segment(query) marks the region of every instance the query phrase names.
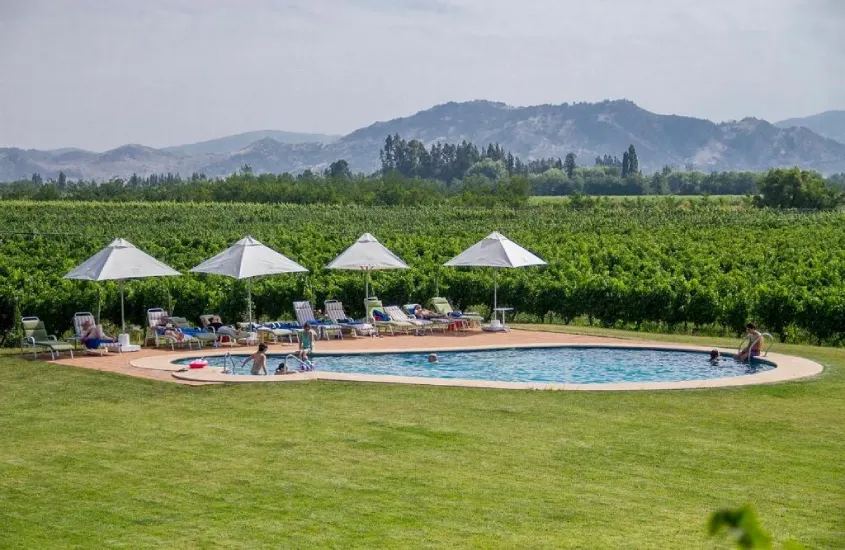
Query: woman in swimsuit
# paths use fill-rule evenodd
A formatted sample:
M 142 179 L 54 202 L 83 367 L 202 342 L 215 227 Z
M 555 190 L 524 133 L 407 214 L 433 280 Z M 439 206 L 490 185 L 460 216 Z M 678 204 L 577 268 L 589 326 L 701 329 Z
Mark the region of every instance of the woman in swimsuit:
M 748 323 L 746 327 L 749 343 L 737 354 L 736 359 L 741 362 L 749 359 L 749 357 L 758 357 L 761 353 L 763 339 L 761 334 L 753 323 Z
M 251 372 L 252 375 L 258 375 L 260 374 L 267 375 L 266 363 L 267 359 L 265 353 L 267 349 L 267 344 L 263 342 L 259 344 L 257 352 L 247 357 L 242 363 L 242 367 L 251 360 L 253 361 Z
M 107 335 L 104 331 L 101 325 L 95 324 L 88 320 L 83 323 L 83 330 L 80 339 L 81 343 L 88 349 L 96 349 L 105 343 L 113 343 L 116 341 Z

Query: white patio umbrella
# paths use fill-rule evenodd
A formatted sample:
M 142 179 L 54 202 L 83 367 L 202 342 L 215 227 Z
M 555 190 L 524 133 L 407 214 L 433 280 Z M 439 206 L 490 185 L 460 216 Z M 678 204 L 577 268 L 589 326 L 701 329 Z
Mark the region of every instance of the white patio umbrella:
M 285 273 L 295 273 L 308 272 L 306 268 L 263 244 L 251 236 L 247 236 L 219 254 L 192 268 L 191 272 L 223 275 L 237 279 L 248 279 L 248 300 L 249 322 L 253 323 L 251 300 L 252 277 Z
M 365 272 L 365 298 L 369 298 L 369 282 L 370 272 L 374 270 L 399 269 L 406 269 L 410 268 L 397 256 L 384 246 L 370 233 L 364 233 L 349 247 L 325 267 L 329 269 L 356 270 Z
M 492 232 L 488 236 L 459 254 L 444 264 L 445 266 L 458 267 L 494 267 L 494 311 L 498 308 L 497 299 L 497 273 L 499 268 L 515 268 L 536 265 L 546 265 L 546 262 L 498 232 Z
M 121 330 L 125 333 L 124 294 L 124 281 L 128 279 L 167 276 L 178 276 L 180 273 L 145 253 L 126 240 L 118 237 L 106 247 L 65 275 L 64 278 L 69 279 L 97 281 L 114 280 L 119 280 L 121 300 Z

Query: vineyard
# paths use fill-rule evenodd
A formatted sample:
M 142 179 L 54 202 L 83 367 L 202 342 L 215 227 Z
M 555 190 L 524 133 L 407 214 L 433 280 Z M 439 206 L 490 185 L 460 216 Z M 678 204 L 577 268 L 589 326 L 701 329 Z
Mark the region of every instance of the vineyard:
M 183 272 L 249 234 L 312 270 L 309 275 L 283 275 L 257 279 L 253 288 L 255 312 L 263 319 L 292 318 L 292 301 L 306 297 L 320 307 L 326 298 L 340 299 L 354 314 L 362 314 L 363 280 L 361 273 L 327 271 L 321 268 L 363 232 L 372 232 L 411 266 L 411 270 L 379 272 L 373 276 L 373 291 L 386 303 L 424 302 L 440 293 L 462 306 L 485 306 L 492 301 L 492 270 L 443 268 L 441 263 L 496 229 L 547 260 L 548 267 L 500 271 L 499 303 L 512 306 L 523 319 L 590 322 L 606 326 L 711 328 L 737 334 L 750 318 L 785 340 L 839 343 L 845 323 L 845 215 L 837 212 L 810 213 L 756 209 L 738 202 L 657 200 L 542 203 L 519 208 L 324 206 L 187 203 L 2 202 L 0 242 L 0 327 L 5 345 L 15 345 L 14 332 L 20 315 L 39 315 L 53 333 L 68 331 L 74 311 L 102 309 L 102 318 L 114 322 L 121 318 L 117 284 L 63 280 L 62 275 L 117 237 L 125 237 L 140 248 Z M 146 308 L 161 306 L 194 320 L 202 313 L 215 311 L 231 322 L 245 317 L 246 284 L 223 277 L 187 274 L 181 277 L 132 281 L 126 285 L 127 321 L 142 325 Z

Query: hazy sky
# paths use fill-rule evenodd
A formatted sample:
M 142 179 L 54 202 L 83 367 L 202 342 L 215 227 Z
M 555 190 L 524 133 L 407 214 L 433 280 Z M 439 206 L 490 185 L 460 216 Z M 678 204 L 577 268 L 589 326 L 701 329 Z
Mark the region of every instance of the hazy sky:
M 521 105 L 627 98 L 654 112 L 682 114 L 721 120 L 754 116 L 774 120 L 845 107 L 845 0 L 130 0 L 0 0 L 0 146 L 47 148 L 76 146 L 100 151 L 129 142 L 161 147 L 258 129 L 344 133 L 373 122 L 408 115 L 439 103 L 483 98 Z

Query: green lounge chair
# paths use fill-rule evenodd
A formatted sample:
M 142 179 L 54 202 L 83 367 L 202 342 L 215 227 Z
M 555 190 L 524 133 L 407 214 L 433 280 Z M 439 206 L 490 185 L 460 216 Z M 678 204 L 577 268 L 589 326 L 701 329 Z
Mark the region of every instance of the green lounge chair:
M 432 335 L 435 328 L 445 331 L 447 326 L 444 324 L 436 324 L 433 320 L 420 319 L 409 317 L 407 313 L 398 306 L 386 306 L 384 311 L 392 321 L 409 323 L 415 327 L 415 330 L 418 335 L 424 335 L 427 329 Z
M 448 300 L 448 299 L 440 297 L 435 297 L 431 299 L 431 304 L 434 311 L 438 314 L 446 316 L 448 318 L 466 321 L 468 325 L 478 325 L 483 321 L 483 317 L 475 312 L 456 312 Z
M 61 352 L 66 351 L 70 353 L 72 359 L 74 346 L 70 343 L 58 340 L 55 335 L 48 335 L 43 322 L 36 317 L 23 317 L 22 322 L 24 333 L 24 337 L 21 341 L 21 352 L 22 354 L 31 349 L 33 351 L 33 355 L 37 358 L 39 348 L 44 348 L 49 351 L 51 355 L 51 359 L 55 359 Z
M 412 331 L 416 332 L 416 328 L 413 324 L 406 322 L 402 322 L 391 320 L 375 320 L 373 313 L 376 309 L 386 316 L 388 315 L 381 301 L 376 297 L 369 297 L 365 302 L 365 306 L 367 318 L 367 322 L 371 322 L 379 332 L 387 332 L 394 336 L 396 332 L 402 332 L 407 334 Z

